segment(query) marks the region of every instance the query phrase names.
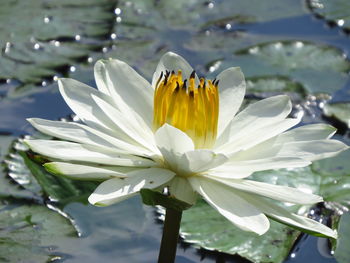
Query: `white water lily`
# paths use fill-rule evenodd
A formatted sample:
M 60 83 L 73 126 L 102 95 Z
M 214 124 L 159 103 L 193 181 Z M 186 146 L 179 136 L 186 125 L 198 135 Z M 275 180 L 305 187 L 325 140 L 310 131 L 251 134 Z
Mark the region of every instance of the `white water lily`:
M 171 195 L 180 200 L 193 204 L 199 194 L 215 209 L 239 228 L 261 235 L 269 229 L 269 221 L 267 217 L 303 230 L 336 238 L 337 234 L 329 228 L 317 222 L 302 216 L 290 213 L 273 200 L 305 205 L 321 202 L 322 197 L 284 186 L 273 185 L 252 180 L 248 176 L 257 171 L 282 168 L 303 167 L 309 165 L 312 161 L 333 156 L 349 147 L 341 142 L 330 138 L 335 132 L 334 128 L 325 124 L 316 124 L 290 129 L 299 123 L 300 119 L 288 118 L 292 108 L 289 96 L 274 96 L 252 104 L 239 112 L 245 93 L 245 80 L 240 68 L 233 67 L 221 72 L 214 81 L 199 79 L 189 64 L 181 57 L 173 53 L 167 53 L 161 59 L 157 67 L 151 84 L 124 62 L 114 59 L 98 61 L 95 66 L 95 77 L 98 90 L 72 79 L 59 79 L 59 89 L 66 102 L 83 123 L 52 121 L 40 119 L 28 119 L 37 130 L 62 140 L 26 140 L 30 148 L 52 160 L 44 166 L 53 173 L 67 176 L 75 179 L 98 180 L 103 181 L 89 197 L 89 203 L 101 206 L 111 205 L 133 196 L 144 188 L 159 190 L 167 186 Z

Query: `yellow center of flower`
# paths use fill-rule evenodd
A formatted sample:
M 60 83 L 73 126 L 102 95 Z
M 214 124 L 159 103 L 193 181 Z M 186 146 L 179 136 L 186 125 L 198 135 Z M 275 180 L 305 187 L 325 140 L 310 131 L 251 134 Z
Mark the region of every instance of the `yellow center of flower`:
M 181 130 L 191 137 L 194 143 L 196 148 L 211 148 L 215 141 L 217 133 L 219 99 L 218 92 L 218 87 L 219 81 L 206 80 L 202 77 L 198 84 L 195 83 L 195 72 L 192 73 L 189 79 L 183 80 L 181 71 L 176 72 L 162 72 L 155 87 L 154 100 L 154 113 L 153 126 L 155 131 L 164 124 L 167 123 Z

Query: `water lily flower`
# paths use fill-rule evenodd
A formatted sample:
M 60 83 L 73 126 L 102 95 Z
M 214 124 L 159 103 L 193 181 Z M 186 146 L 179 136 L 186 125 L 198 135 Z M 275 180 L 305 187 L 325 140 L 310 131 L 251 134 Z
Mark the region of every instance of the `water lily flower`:
M 308 166 L 312 161 L 333 156 L 348 148 L 344 143 L 329 138 L 336 132 L 334 128 L 325 124 L 313 124 L 290 129 L 300 122 L 300 118 L 289 118 L 292 107 L 289 97 L 283 95 L 271 97 L 251 104 L 239 112 L 245 93 L 245 79 L 239 67 L 225 69 L 213 81 L 198 77 L 189 64 L 179 55 L 169 52 L 162 57 L 153 76 L 151 84 L 126 63 L 117 59 L 99 60 L 93 69 L 98 90 L 72 79 L 59 79 L 59 90 L 68 105 L 83 123 L 55 121 L 33 118 L 28 120 L 36 129 L 61 140 L 26 140 L 32 150 L 45 156 L 52 161 L 43 165 L 52 173 L 82 180 L 98 180 L 103 181 L 89 197 L 89 203 L 100 206 L 107 206 L 135 196 L 142 188 L 160 190 L 165 187 L 171 196 L 190 204 L 194 204 L 199 194 L 210 205 L 239 228 L 261 235 L 269 229 L 269 218 L 312 233 L 319 233 L 336 239 L 337 234 L 329 228 L 308 218 L 289 212 L 274 201 L 306 205 L 322 202 L 322 197 L 289 187 L 269 184 L 252 180 L 249 176 L 257 171 Z

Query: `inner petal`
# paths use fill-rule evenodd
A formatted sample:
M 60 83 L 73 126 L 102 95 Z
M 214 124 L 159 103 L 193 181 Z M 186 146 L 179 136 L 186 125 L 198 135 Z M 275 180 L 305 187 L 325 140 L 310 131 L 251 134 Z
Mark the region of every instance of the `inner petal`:
M 156 84 L 154 96 L 154 110 L 153 127 L 155 131 L 163 125 L 167 123 L 185 132 L 193 141 L 197 149 L 202 148 L 211 148 L 215 142 L 217 134 L 218 116 L 219 103 L 218 88 L 219 81 L 216 80 L 212 81 L 201 78 L 197 86 L 195 82 L 195 72 L 193 71 L 189 79 L 183 80 L 180 69 L 177 73 L 168 71 L 162 72 Z

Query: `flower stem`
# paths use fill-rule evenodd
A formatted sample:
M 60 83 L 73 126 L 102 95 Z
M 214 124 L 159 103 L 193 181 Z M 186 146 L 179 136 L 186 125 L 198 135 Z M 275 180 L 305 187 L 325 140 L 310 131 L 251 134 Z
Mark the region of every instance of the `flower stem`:
M 158 259 L 158 263 L 171 263 L 175 262 L 176 251 L 181 219 L 182 215 L 182 212 L 168 208 L 166 210 L 164 225 L 162 238 L 160 250 Z

